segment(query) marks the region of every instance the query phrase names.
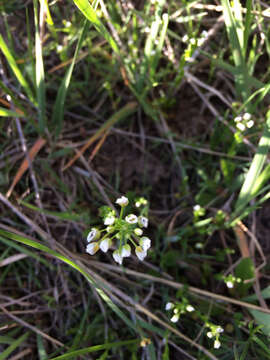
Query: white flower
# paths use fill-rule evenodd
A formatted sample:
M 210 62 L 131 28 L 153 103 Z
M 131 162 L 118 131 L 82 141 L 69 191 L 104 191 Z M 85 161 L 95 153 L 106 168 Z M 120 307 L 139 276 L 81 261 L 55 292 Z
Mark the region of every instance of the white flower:
M 97 242 L 93 242 L 89 244 L 88 244 L 86 248 L 86 252 L 90 254 L 90 255 L 94 255 L 99 249 L 99 244 Z
M 221 346 L 221 344 L 219 340 L 215 340 L 214 343 L 214 348 L 217 349 Z
M 147 237 L 142 237 L 140 240 L 140 245 L 143 250 L 144 251 L 146 252 L 151 246 L 151 240 Z
M 195 248 L 198 249 L 202 249 L 203 248 L 203 244 L 199 242 L 198 241 L 195 245 Z
M 251 120 L 246 123 L 246 127 L 249 128 L 253 127 L 254 123 L 254 122 L 255 121 Z
M 238 130 L 243 131 L 247 128 L 246 127 L 243 123 L 239 122 L 236 124 L 236 128 L 237 126 Z
M 199 211 L 201 208 L 202 207 L 198 204 L 193 207 L 193 211 Z
M 116 204 L 121 205 L 119 206 L 124 207 L 128 205 L 129 201 L 127 197 L 123 196 L 122 196 L 116 200 Z
M 189 312 L 193 312 L 195 310 L 193 306 L 191 305 L 187 305 L 186 310 Z
M 175 314 L 175 316 L 174 314 L 170 320 L 172 321 L 170 322 L 176 323 L 179 319 L 179 314 Z
M 244 113 L 243 118 L 243 120 L 247 121 L 251 120 L 251 114 L 249 113 Z
M 135 250 L 135 252 L 140 261 L 143 261 L 146 256 L 147 256 L 147 252 L 143 250 L 144 249 L 140 246 L 137 246 Z
M 95 240 L 99 238 L 100 234 L 99 230 L 95 228 L 92 228 L 87 237 L 87 242 L 90 242 L 95 239 Z
M 231 281 L 227 281 L 226 284 L 228 288 L 233 288 L 234 286 L 233 282 Z
M 142 229 L 138 228 L 136 228 L 135 227 L 134 232 L 137 236 L 141 236 L 143 233 Z
M 130 214 L 125 217 L 126 222 L 131 223 L 129 224 L 134 224 L 138 222 L 138 220 L 137 216 L 133 214 Z
M 121 250 L 121 255 L 124 259 L 124 257 L 129 257 L 131 254 L 131 248 L 129 244 L 127 244 L 123 246 Z
M 111 244 L 111 242 L 109 238 L 106 238 L 100 242 L 100 249 L 105 253 L 107 252 Z
M 210 331 L 208 332 L 206 333 L 208 334 L 206 334 L 208 338 L 212 338 L 213 336 L 212 332 Z
M 113 225 L 115 221 L 115 216 L 111 215 L 107 216 L 104 220 L 104 225 Z
M 182 38 L 183 43 L 184 42 L 187 42 L 189 39 L 188 35 L 186 33 Z
M 218 326 L 216 330 L 217 333 L 222 333 L 224 330 L 222 327 Z
M 237 123 L 242 121 L 242 117 L 240 116 L 236 116 L 238 117 L 234 118 L 234 122 L 236 122 Z
M 141 205 L 147 205 L 147 200 L 144 198 L 142 197 L 138 199 L 137 200 L 135 204 L 135 205 L 138 209 Z
M 172 309 L 174 306 L 174 304 L 170 302 L 168 302 L 165 306 L 165 310 L 167 310 L 167 311 Z
M 139 216 L 138 220 L 138 224 L 142 227 L 143 227 L 147 228 L 148 226 L 148 218 L 147 218 L 143 216 Z
M 115 261 L 121 265 L 122 265 L 123 257 L 121 255 L 119 250 L 115 250 L 113 253 L 113 257 Z

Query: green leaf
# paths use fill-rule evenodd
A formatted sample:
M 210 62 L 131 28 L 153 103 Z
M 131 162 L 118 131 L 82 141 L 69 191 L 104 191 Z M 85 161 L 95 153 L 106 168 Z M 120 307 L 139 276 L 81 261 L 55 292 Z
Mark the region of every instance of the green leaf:
M 253 316 L 255 320 L 258 325 L 263 325 L 262 329 L 261 329 L 264 333 L 265 335 L 270 336 L 270 315 L 256 310 L 249 309 L 249 311 Z
M 117 45 L 113 38 L 107 30 L 106 28 L 100 20 L 96 12 L 89 2 L 88 0 L 73 0 L 74 3 L 88 20 L 93 24 L 96 29 L 108 42 L 114 51 L 119 54 L 119 50 Z

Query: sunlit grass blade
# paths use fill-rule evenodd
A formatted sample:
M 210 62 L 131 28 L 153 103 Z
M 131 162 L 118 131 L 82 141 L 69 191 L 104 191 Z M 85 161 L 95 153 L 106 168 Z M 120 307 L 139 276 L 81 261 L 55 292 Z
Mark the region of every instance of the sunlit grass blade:
M 87 1 L 89 0 L 73 0 L 74 3 L 88 20 L 93 24 L 96 29 L 108 42 L 112 48 L 116 53 L 119 53 L 119 49 L 116 43 L 111 35 L 101 21 L 98 16 L 96 12 L 89 2 Z
M 51 360 L 65 360 L 73 358 L 73 359 L 79 356 L 98 351 L 116 348 L 124 346 L 130 346 L 128 345 L 138 344 L 140 341 L 140 339 L 134 339 L 130 340 L 122 341 L 98 345 L 97 345 L 74 351 L 67 353 L 63 355 L 48 359 Z
M 266 126 L 263 134 L 260 140 L 257 151 L 253 159 L 247 174 L 243 185 L 240 192 L 235 208 L 235 213 L 239 214 L 248 203 L 251 199 L 254 193 L 255 188 L 257 192 L 259 187 L 255 185 L 258 180 L 258 178 L 261 183 L 263 181 L 259 177 L 262 171 L 267 155 L 270 145 L 270 112 L 269 110 L 266 116 L 267 117 L 266 122 Z
M 17 79 L 20 84 L 24 89 L 30 101 L 34 104 L 36 104 L 36 102 L 34 98 L 33 93 L 29 85 L 18 66 L 15 59 L 12 54 L 9 48 L 6 44 L 1 34 L 0 35 L 0 48 L 6 59 L 9 65 Z
M 244 29 L 242 15 L 240 0 L 236 0 L 233 4 L 233 8 L 228 0 L 220 0 L 223 8 L 223 13 L 228 36 L 230 42 L 232 54 L 237 71 L 235 75 L 236 87 L 238 92 L 242 97 L 244 101 L 248 98 L 250 91 L 247 85 L 247 70 L 245 62 L 244 39 Z M 248 34 L 246 32 L 246 37 Z
M 45 349 L 43 342 L 43 340 L 40 334 L 37 334 L 37 346 L 38 350 L 39 360 L 47 360 L 48 358 L 48 356 Z
M 14 339 L 14 342 L 6 349 L 0 354 L 0 360 L 10 359 L 9 355 L 19 346 L 27 339 L 30 334 L 30 332 L 27 332 L 25 333 L 17 339 Z
M 19 113 L 18 113 L 15 111 L 9 110 L 5 108 L 1 107 L 0 108 L 0 117 L 21 117 L 24 115 Z
M 36 88 L 37 92 L 38 112 L 38 117 L 39 129 L 42 134 L 45 130 L 46 124 L 46 110 L 45 87 L 45 78 L 43 60 L 42 49 L 42 45 L 39 32 L 38 9 L 38 5 L 37 0 L 34 0 L 34 8 L 35 30 L 35 45 L 36 67 Z
M 72 75 L 76 60 L 82 45 L 84 38 L 87 33 L 89 21 L 85 21 L 76 48 L 72 61 L 59 88 L 53 110 L 52 119 L 53 126 L 55 126 L 55 137 L 57 138 L 61 132 L 62 128 L 64 113 L 65 100 L 70 83 Z

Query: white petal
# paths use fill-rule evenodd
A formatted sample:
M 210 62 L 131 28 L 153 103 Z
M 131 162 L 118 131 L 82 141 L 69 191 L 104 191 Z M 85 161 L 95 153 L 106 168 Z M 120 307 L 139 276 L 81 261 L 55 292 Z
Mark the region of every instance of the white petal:
M 115 250 L 113 253 L 113 257 L 115 261 L 121 265 L 123 260 L 123 259 L 118 250 Z
M 208 332 L 206 333 L 208 334 L 206 334 L 208 338 L 212 338 L 213 336 L 212 332 L 210 331 Z
M 116 204 L 117 204 L 124 207 L 125 206 L 127 206 L 129 202 L 128 198 L 124 196 L 122 196 L 116 200 Z
M 221 344 L 219 340 L 215 340 L 214 343 L 214 348 L 217 349 L 221 346 Z
M 217 333 L 221 333 L 225 330 L 223 328 L 219 326 L 220 327 L 217 327 L 216 331 Z
M 172 321 L 170 322 L 176 323 L 179 319 L 179 314 L 177 314 L 173 315 L 173 316 L 170 320 Z
M 174 305 L 174 304 L 170 302 L 168 302 L 165 307 L 165 311 L 166 309 L 167 311 L 172 309 Z
M 97 242 L 93 242 L 89 244 L 88 244 L 86 248 L 86 252 L 90 254 L 90 255 L 94 255 L 99 249 L 99 244 Z
M 147 252 L 143 250 L 141 246 L 137 246 L 135 250 L 135 252 L 140 261 L 143 261 L 146 256 L 147 256 Z
M 138 219 L 136 215 L 132 214 L 129 214 L 129 215 L 125 217 L 125 219 L 128 223 L 133 224 L 137 223 Z
M 151 240 L 147 237 L 142 237 L 140 241 L 140 244 L 143 250 L 144 251 L 146 252 L 151 246 Z
M 123 246 L 121 250 L 121 256 L 124 257 L 129 257 L 131 254 L 131 250 L 130 245 L 127 244 Z
M 249 113 L 245 113 L 243 116 L 243 120 L 248 121 L 251 119 L 251 114 Z
M 139 225 L 146 228 L 148 227 L 148 218 L 147 218 L 143 216 L 139 216 L 138 221 Z
M 190 312 L 191 312 L 195 310 L 193 306 L 192 305 L 188 305 L 186 308 L 187 311 Z
M 233 288 L 234 286 L 233 282 L 231 281 L 227 281 L 226 284 L 228 288 Z
M 100 244 L 100 249 L 105 253 L 108 251 L 110 243 L 110 241 L 107 237 L 106 239 L 102 240 Z
M 113 225 L 114 221 L 115 221 L 115 217 L 110 215 L 111 216 L 107 216 L 104 221 L 104 225 Z
M 96 238 L 98 234 L 98 230 L 94 228 L 92 228 L 87 237 L 87 242 L 90 242 Z

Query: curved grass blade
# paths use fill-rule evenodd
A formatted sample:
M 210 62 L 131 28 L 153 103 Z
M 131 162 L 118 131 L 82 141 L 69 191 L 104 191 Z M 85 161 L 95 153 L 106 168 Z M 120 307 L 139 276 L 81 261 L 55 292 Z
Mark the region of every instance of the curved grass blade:
M 64 114 L 64 109 L 65 101 L 67 93 L 70 83 L 73 71 L 77 57 L 82 45 L 83 41 L 88 29 L 88 24 L 87 20 L 85 20 L 81 34 L 79 38 L 73 58 L 71 63 L 65 75 L 57 94 L 57 96 L 53 109 L 52 119 L 52 123 L 56 125 L 55 133 L 55 137 L 57 138 L 61 132 Z
M 6 59 L 9 65 L 17 79 L 20 84 L 24 89 L 29 99 L 32 103 L 36 105 L 36 101 L 35 100 L 31 89 L 28 83 L 19 68 L 11 52 L 5 42 L 1 34 L 0 35 L 0 48 Z
M 93 24 L 96 29 L 108 42 L 114 51 L 118 54 L 119 54 L 119 49 L 116 43 L 113 38 L 98 17 L 96 12 L 89 2 L 87 1 L 89 0 L 73 0 L 74 3 L 88 20 Z
M 50 360 L 65 360 L 69 359 L 76 358 L 79 356 L 94 352 L 103 350 L 107 350 L 120 347 L 121 346 L 126 346 L 135 344 L 140 342 L 140 339 L 134 339 L 130 340 L 116 342 L 99 345 L 97 345 L 74 351 L 73 351 L 69 353 L 49 359 Z

